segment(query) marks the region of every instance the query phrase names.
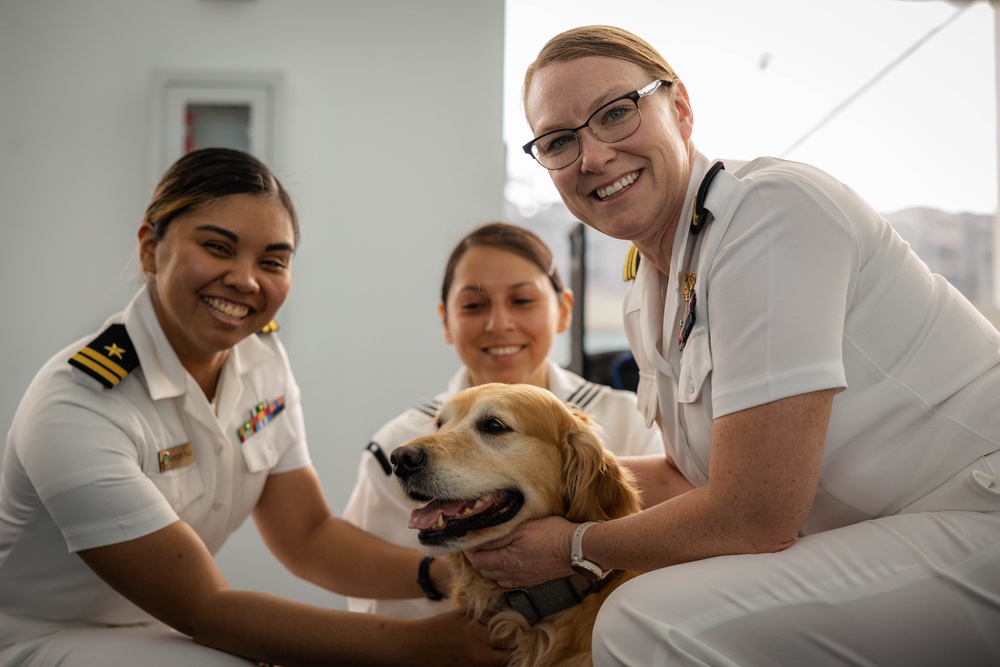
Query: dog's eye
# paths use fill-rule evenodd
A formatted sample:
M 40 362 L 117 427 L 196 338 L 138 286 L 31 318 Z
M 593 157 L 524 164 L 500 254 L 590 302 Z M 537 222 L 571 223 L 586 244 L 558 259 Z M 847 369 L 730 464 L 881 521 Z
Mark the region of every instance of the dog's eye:
M 486 417 L 479 422 L 478 429 L 482 432 L 489 434 L 496 434 L 508 432 L 512 430 L 506 425 L 498 419 L 494 417 Z

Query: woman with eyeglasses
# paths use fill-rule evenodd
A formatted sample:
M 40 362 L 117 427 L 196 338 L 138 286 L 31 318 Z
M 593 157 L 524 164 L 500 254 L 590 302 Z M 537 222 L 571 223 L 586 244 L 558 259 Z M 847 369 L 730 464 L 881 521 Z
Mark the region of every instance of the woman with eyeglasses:
M 272 320 L 290 293 L 292 263 L 299 239 L 297 216 L 289 194 L 264 164 L 242 151 L 208 148 L 181 157 L 157 185 L 137 235 L 144 283 L 123 312 L 111 317 L 100 332 L 82 338 L 54 356 L 34 379 L 16 413 L 9 435 L 0 482 L 0 664 L 9 667 L 83 667 L 114 665 L 218 667 L 272 663 L 287 665 L 501 665 L 508 652 L 489 648 L 487 628 L 457 612 L 413 622 L 315 607 L 251 591 L 231 590 L 212 556 L 250 514 L 274 555 L 297 576 L 344 595 L 415 597 L 422 594 L 412 576 L 422 555 L 368 535 L 330 513 L 308 453 L 299 390 Z
M 449 397 L 468 387 L 492 382 L 530 384 L 548 389 L 560 399 L 578 405 L 603 427 L 607 448 L 621 456 L 663 455 L 659 429 L 647 426 L 636 409 L 636 394 L 590 382 L 564 369 L 549 359 L 555 338 L 570 326 L 573 293 L 564 286 L 550 248 L 533 232 L 517 225 L 495 222 L 474 229 L 456 244 L 445 267 L 438 309 L 446 343 L 453 345 L 462 364 L 443 393 L 397 416 L 378 430 L 362 455 L 357 481 L 343 516 L 361 528 L 395 544 L 420 549 L 416 531 L 407 527 L 413 506 L 392 475 L 387 458 L 394 448 L 434 432 L 437 410 Z M 448 608 L 446 562 L 426 557 L 413 575 L 425 589 L 425 598 L 402 600 L 350 598 L 350 609 L 416 619 Z
M 602 571 L 621 569 L 644 573 L 613 592 L 597 619 L 593 639 L 595 665 L 996 665 L 1000 656 L 1000 333 L 961 294 L 919 260 L 889 224 L 848 188 L 814 167 L 768 157 L 746 161 L 709 158 L 695 148 L 693 106 L 682 81 L 653 47 L 635 35 L 611 26 L 588 26 L 567 31 L 548 41 L 526 74 L 522 101 L 535 138 L 524 147 L 550 175 L 568 209 L 588 226 L 635 245 L 626 270 L 634 280 L 624 304 L 625 328 L 640 369 L 639 408 L 662 428 L 667 457 L 631 465 L 644 488 L 645 510 L 634 516 L 583 527 L 552 517 L 527 523 L 507 538 L 469 555 L 481 573 L 505 586 L 529 586 L 572 573 L 571 562 L 590 561 Z

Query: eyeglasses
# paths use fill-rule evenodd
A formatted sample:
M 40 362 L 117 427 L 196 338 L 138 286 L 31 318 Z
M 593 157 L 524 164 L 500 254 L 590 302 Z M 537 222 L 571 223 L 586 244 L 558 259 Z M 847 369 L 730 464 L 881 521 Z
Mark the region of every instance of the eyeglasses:
M 641 121 L 638 103 L 639 99 L 651 95 L 662 86 L 670 87 L 674 81 L 657 80 L 644 87 L 612 100 L 595 111 L 585 123 L 576 128 L 556 130 L 536 137 L 522 147 L 525 153 L 532 156 L 540 165 L 549 170 L 559 170 L 575 162 L 581 153 L 581 143 L 578 132 L 586 127 L 598 139 L 606 143 L 618 142 L 630 136 L 639 128 Z

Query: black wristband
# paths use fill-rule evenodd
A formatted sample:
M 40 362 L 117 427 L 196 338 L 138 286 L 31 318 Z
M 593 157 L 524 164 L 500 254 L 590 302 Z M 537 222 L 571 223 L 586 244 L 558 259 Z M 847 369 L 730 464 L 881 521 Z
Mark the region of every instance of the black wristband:
M 421 559 L 418 570 L 417 582 L 429 600 L 436 601 L 444 599 L 446 596 L 436 589 L 430 577 L 430 564 L 434 561 L 434 556 L 426 555 Z

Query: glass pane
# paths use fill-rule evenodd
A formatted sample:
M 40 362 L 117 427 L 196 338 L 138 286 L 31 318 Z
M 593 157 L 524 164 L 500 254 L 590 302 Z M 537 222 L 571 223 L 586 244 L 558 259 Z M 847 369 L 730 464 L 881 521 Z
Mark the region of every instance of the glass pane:
M 186 127 L 185 152 L 208 147 L 224 147 L 250 152 L 250 106 L 243 104 L 189 104 L 186 108 Z

